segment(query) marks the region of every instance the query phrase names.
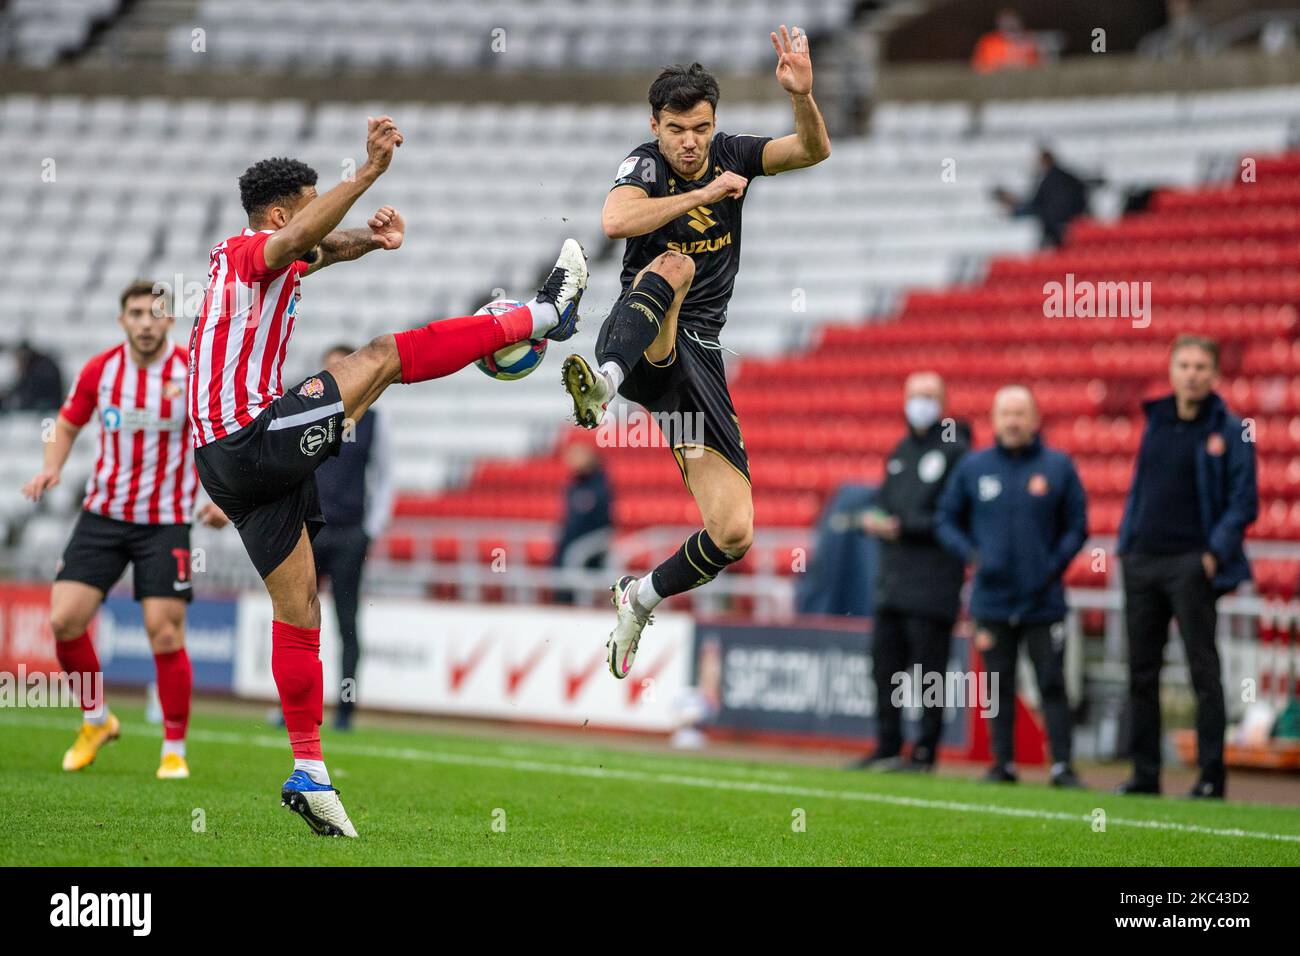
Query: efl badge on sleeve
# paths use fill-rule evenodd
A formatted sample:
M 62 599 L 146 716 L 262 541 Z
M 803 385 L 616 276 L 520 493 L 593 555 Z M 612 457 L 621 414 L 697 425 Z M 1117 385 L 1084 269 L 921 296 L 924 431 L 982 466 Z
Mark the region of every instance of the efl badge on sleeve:
M 322 380 L 318 377 L 313 377 L 302 384 L 298 391 L 299 395 L 310 400 L 321 399 L 325 394 L 325 388 Z

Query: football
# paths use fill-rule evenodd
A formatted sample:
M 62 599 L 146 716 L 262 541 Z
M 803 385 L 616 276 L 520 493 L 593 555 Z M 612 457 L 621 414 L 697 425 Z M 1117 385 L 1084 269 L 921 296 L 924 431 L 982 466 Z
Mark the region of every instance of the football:
M 517 380 L 529 375 L 540 365 L 546 352 L 547 339 L 528 339 L 511 345 L 497 351 L 490 356 L 477 360 L 476 364 L 479 369 L 491 377 L 501 380 Z M 508 299 L 496 299 L 483 306 L 475 313 L 481 315 L 497 315 L 520 307 L 525 303 Z

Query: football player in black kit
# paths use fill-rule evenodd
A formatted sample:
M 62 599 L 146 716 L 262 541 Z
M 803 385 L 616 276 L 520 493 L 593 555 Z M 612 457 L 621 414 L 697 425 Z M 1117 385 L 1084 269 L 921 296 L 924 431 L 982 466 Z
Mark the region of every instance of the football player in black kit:
M 812 97 L 812 70 L 806 34 L 784 27 L 770 35 L 778 56 L 776 78 L 792 99 L 795 133 L 777 138 L 715 132 L 715 110 L 719 93 L 717 81 L 699 64 L 666 68 L 649 88 L 653 140 L 637 147 L 621 164 L 602 211 L 603 230 L 611 238 L 626 238 L 622 277 L 623 293 L 601 328 L 594 367 L 577 354 L 566 359 L 562 374 L 579 426 L 596 428 L 616 391 L 654 413 L 702 515 L 704 528 L 690 536 L 676 552 L 645 577 L 623 576 L 612 587 L 618 620 L 607 643 L 609 669 L 617 679 L 627 677 L 652 609 L 664 598 L 701 586 L 744 555 L 753 539 L 753 506 L 747 457 L 727 384 L 719 340 L 739 264 L 742 202 L 751 179 L 812 166 L 828 157 L 831 148 L 823 119 Z

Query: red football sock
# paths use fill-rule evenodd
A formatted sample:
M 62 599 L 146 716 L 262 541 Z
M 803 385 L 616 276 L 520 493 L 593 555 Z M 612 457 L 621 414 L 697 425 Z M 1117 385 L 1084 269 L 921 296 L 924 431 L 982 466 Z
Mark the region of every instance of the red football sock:
M 422 328 L 396 333 L 395 338 L 402 369 L 402 383 L 407 384 L 430 380 L 448 375 L 506 346 L 530 337 L 534 328 L 531 310 L 526 306 L 497 315 L 478 315 L 437 320 Z
M 171 741 L 180 741 L 185 739 L 190 714 L 193 677 L 192 666 L 186 649 L 182 648 L 176 651 L 154 655 L 157 677 L 158 692 L 164 719 L 164 739 Z
M 296 759 L 323 760 L 319 731 L 323 716 L 323 684 L 322 667 L 319 657 L 319 629 L 299 628 L 280 621 L 273 621 L 272 669 L 293 754 Z
M 56 657 L 64 673 L 68 675 L 77 675 L 81 682 L 81 707 L 86 714 L 101 711 L 103 704 L 101 665 L 88 631 L 72 641 L 56 641 Z

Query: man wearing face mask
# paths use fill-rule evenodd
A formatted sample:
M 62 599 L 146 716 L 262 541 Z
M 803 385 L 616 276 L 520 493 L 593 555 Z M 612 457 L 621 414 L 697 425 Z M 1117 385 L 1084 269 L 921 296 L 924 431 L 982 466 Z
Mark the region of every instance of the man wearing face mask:
M 1045 446 L 1039 437 L 1040 417 L 1034 397 L 1027 387 L 1012 384 L 999 389 L 994 400 L 992 422 L 996 445 L 965 457 L 953 472 L 938 503 L 937 537 L 949 551 L 975 567 L 970 611 L 977 624 L 975 646 L 983 654 L 994 704 L 992 738 L 994 762 L 985 780 L 1012 783 L 1018 780 L 1013 765 L 1016 673 L 1020 645 L 1025 645 L 1034 667 L 1050 743 L 1052 785 L 1064 787 L 1081 786 L 1071 766 L 1072 732 L 1064 674 L 1066 601 L 1062 579 L 1068 565 L 1087 539 L 1086 496 L 1072 460 L 1067 454 Z
M 908 377 L 904 387 L 904 413 L 909 429 L 890 455 L 875 507 L 864 515 L 864 529 L 880 541 L 875 584 L 876 603 L 872 644 L 872 654 L 877 704 L 878 734 L 875 752 L 853 765 L 860 768 L 933 770 L 942 729 L 943 705 L 924 708 L 920 731 L 906 764 L 902 763 L 901 709 L 894 697 L 897 676 L 920 664 L 923 673 L 942 673 L 946 668 L 964 573 L 962 561 L 945 551 L 935 537 L 935 508 L 946 478 L 971 445 L 968 425 L 944 418 L 944 384 L 939 374 L 919 371 Z

